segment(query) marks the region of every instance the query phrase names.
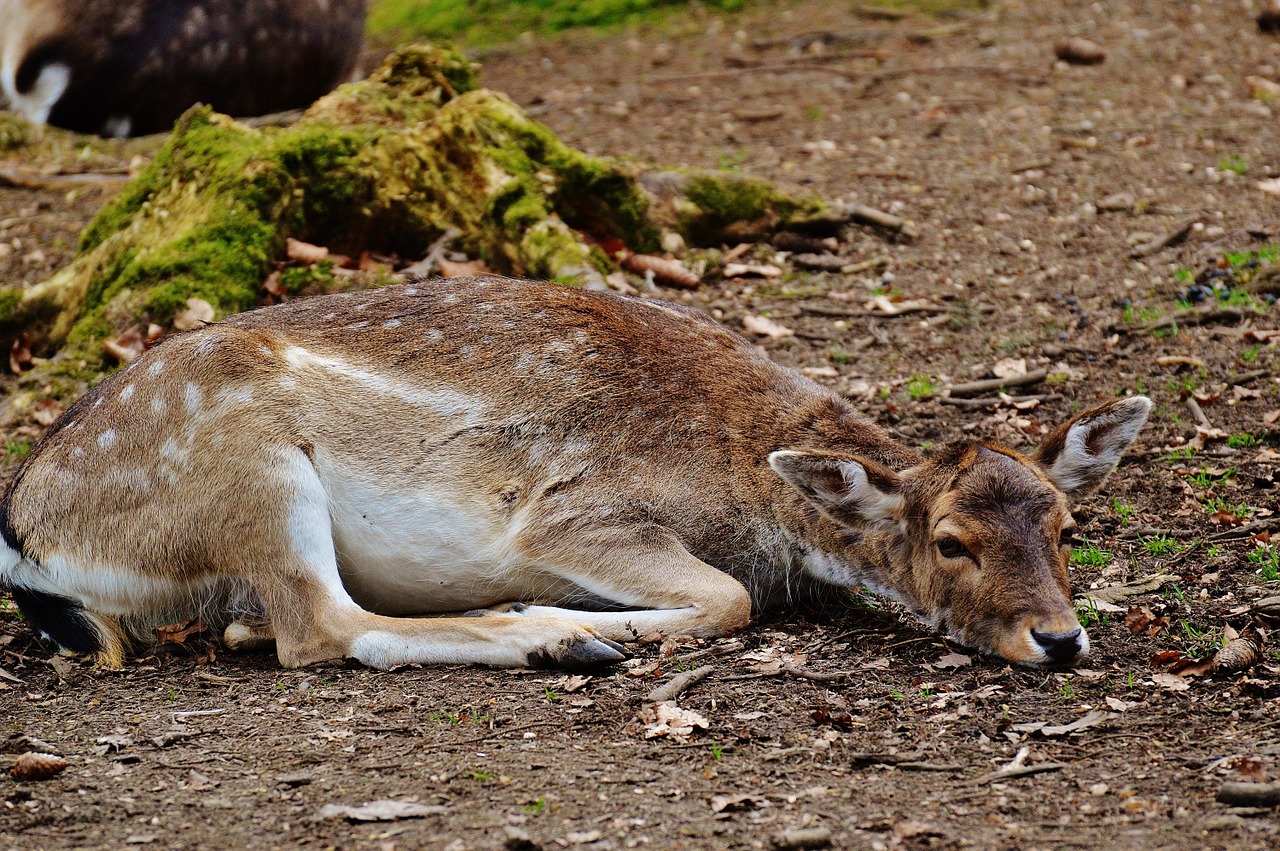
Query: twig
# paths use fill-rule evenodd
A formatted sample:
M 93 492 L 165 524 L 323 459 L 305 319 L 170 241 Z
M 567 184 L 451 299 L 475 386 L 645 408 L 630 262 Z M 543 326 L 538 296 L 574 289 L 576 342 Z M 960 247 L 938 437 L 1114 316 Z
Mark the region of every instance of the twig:
M 908 236 L 915 236 L 916 232 L 911 223 L 899 216 L 865 205 L 853 203 L 841 205 L 840 212 L 850 221 L 874 226 L 902 233 Z
M 938 398 L 939 403 L 970 409 L 979 409 L 991 407 L 997 407 L 1002 404 L 1023 403 L 1033 401 L 1039 402 L 1056 401 L 1063 398 L 1061 394 L 1045 394 L 998 398 L 991 398 L 975 399 L 948 397 L 942 397 Z
M 1035 384 L 1044 380 L 1048 374 L 1048 368 L 1042 368 L 1030 372 L 1005 378 L 992 379 L 952 385 L 948 391 L 949 396 L 974 396 L 1009 387 L 1018 387 Z
M 804 70 L 814 67 L 847 60 L 872 58 L 877 59 L 885 58 L 883 52 L 876 50 L 868 50 L 838 53 L 822 56 L 813 56 L 795 60 L 704 71 L 677 74 L 653 75 L 645 80 L 649 83 L 663 83 L 736 76 L 754 73 L 784 72 L 794 70 Z M 840 73 L 827 68 L 828 73 Z
M 1047 762 L 1029 766 L 1023 766 L 1003 768 L 978 777 L 972 781 L 975 785 L 984 785 L 992 782 L 1060 770 L 1068 767 L 1067 763 L 1053 762 Z
M 724 681 L 739 681 L 788 675 L 816 682 L 836 682 L 855 675 L 857 671 L 849 671 L 825 673 L 813 671 L 793 665 L 785 665 L 780 669 L 776 671 L 761 672 L 725 677 Z
M 1126 333 L 1147 333 L 1184 326 L 1193 326 L 1224 322 L 1241 322 L 1249 314 L 1244 310 L 1237 308 L 1215 308 L 1201 311 L 1185 311 L 1177 313 L 1170 317 L 1130 328 L 1116 326 L 1115 330 Z
M 13 188 L 39 190 L 51 188 L 64 188 L 80 186 L 113 186 L 126 183 L 131 179 L 128 174 L 94 173 L 40 175 L 13 169 L 0 169 L 0 186 Z
M 1227 540 L 1248 537 L 1259 531 L 1274 529 L 1280 526 L 1280 518 L 1274 518 L 1263 520 L 1253 521 L 1249 523 L 1207 536 L 1202 540 L 1209 541 Z
M 1249 383 L 1260 378 L 1265 378 L 1271 374 L 1268 370 L 1263 369 L 1242 373 L 1230 378 L 1227 382 L 1229 386 L 1237 386 Z
M 1186 400 L 1186 405 L 1193 417 L 1199 425 L 1207 429 L 1212 428 L 1212 424 L 1207 417 L 1195 397 L 1189 395 Z
M 689 662 L 708 657 L 716 657 L 743 650 L 745 646 L 741 641 L 734 640 L 724 644 L 716 645 L 701 650 L 688 653 L 677 653 L 675 657 L 684 662 Z
M 228 710 L 222 708 L 217 709 L 180 711 L 173 711 L 171 714 L 174 719 L 202 716 L 213 716 L 225 714 Z
M 1193 225 L 1200 219 L 1199 215 L 1185 219 L 1169 231 L 1153 240 L 1134 247 L 1130 253 L 1130 257 L 1135 258 L 1143 257 L 1185 240 Z
M 448 244 L 462 234 L 458 229 L 450 227 L 432 243 L 423 259 L 402 270 L 401 274 L 407 276 L 428 276 L 439 262 Z
M 657 703 L 674 700 L 685 691 L 708 677 L 715 669 L 715 665 L 708 665 L 678 674 L 666 683 L 653 689 L 646 697 L 646 702 Z

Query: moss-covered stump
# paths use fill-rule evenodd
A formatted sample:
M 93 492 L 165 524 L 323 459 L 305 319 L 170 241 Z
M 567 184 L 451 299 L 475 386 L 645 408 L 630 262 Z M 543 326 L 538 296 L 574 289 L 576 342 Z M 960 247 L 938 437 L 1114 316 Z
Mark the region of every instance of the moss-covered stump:
M 220 316 L 254 307 L 263 298 L 262 284 L 291 237 L 354 253 L 367 248 L 415 259 L 436 238 L 454 228 L 460 244 L 497 271 L 589 283 L 612 266 L 602 245 L 644 252 L 657 248 L 663 228 L 680 232 L 691 246 L 713 244 L 742 230 L 767 229 L 818 212 L 817 202 L 792 198 L 767 184 L 723 174 L 646 173 L 639 166 L 595 158 L 570 148 L 501 94 L 477 88 L 474 66 L 452 50 L 420 45 L 395 53 L 366 81 L 345 86 L 314 104 L 302 121 L 290 127 L 255 129 L 199 107 L 187 112 L 150 164 L 84 231 L 74 263 L 28 291 L 0 288 L 0 339 L 25 334 L 44 353 L 68 344 L 83 359 L 99 341 L 144 321 L 166 326 L 193 296 L 209 302 Z

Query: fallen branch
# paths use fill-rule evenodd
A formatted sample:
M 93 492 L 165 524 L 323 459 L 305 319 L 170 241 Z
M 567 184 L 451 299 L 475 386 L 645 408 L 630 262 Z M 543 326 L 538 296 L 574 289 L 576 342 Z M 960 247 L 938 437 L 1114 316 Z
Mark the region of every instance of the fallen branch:
M 1004 404 L 1014 404 L 1030 402 L 1039 402 L 1056 401 L 1063 398 L 1061 394 L 1044 394 L 1038 395 L 1015 396 L 1011 397 L 974 399 L 953 397 L 941 397 L 937 400 L 941 403 L 967 409 L 981 409 L 998 407 Z
M 1235 806 L 1272 807 L 1280 806 L 1280 782 L 1266 783 L 1240 782 L 1225 782 L 1218 792 L 1216 798 L 1218 802 Z
M 715 669 L 715 665 L 709 665 L 679 674 L 666 683 L 653 689 L 646 697 L 646 702 L 653 703 L 658 703 L 675 700 L 685 691 L 708 677 Z
M 82 186 L 111 186 L 122 185 L 132 179 L 129 175 L 124 173 L 100 173 L 90 172 L 75 174 L 64 174 L 42 175 L 11 169 L 0 169 L 0 187 L 37 190 L 50 189 L 63 189 Z
M 1215 308 L 1201 311 L 1184 311 L 1167 318 L 1128 328 L 1115 325 L 1115 330 L 1126 333 L 1148 333 L 1168 329 L 1174 329 L 1180 326 L 1196 326 L 1224 322 L 1242 322 L 1250 312 L 1237 308 Z
M 907 236 L 912 237 L 917 236 L 917 230 L 911 222 L 896 215 L 861 204 L 850 203 L 843 205 L 839 208 L 842 214 L 850 221 L 882 228 L 902 233 Z
M 697 288 L 701 282 L 701 277 L 687 268 L 678 260 L 655 256 L 621 251 L 617 256 L 620 264 L 624 269 L 641 275 L 651 272 L 657 281 L 687 289 Z
M 952 385 L 948 390 L 948 395 L 952 397 L 961 396 L 975 396 L 1009 387 L 1020 387 L 1040 383 L 1048 376 L 1048 368 L 1042 368 L 1030 372 L 1005 378 L 992 379 Z
M 1209 429 L 1213 427 L 1203 410 L 1194 396 L 1188 396 L 1186 400 L 1186 405 L 1196 422 L 1204 428 Z

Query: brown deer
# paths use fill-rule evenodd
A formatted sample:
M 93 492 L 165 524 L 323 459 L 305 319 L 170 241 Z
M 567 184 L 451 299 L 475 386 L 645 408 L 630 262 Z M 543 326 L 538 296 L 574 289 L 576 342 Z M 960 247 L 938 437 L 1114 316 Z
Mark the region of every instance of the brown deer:
M 689 308 L 541 283 L 490 277 L 409 284 L 298 301 L 242 314 L 165 341 L 79 399 L 34 447 L 0 503 L 0 577 L 33 626 L 62 646 L 118 665 L 131 637 L 195 612 L 225 617 L 227 644 L 240 648 L 273 639 L 286 667 L 349 656 L 380 669 L 407 663 L 584 664 L 622 659 L 620 641 L 654 631 L 712 637 L 747 626 L 754 607 L 786 606 L 823 591 L 868 587 L 894 599 L 964 645 L 1026 664 L 1069 664 L 1089 649 L 1068 594 L 1070 502 L 1098 488 L 1140 429 L 1152 405 L 1144 396 L 1115 400 L 1075 416 L 1030 456 L 990 443 L 963 443 L 927 457 L 899 443 L 837 396 L 765 357 L 741 338 Z
M 352 76 L 363 48 L 363 29 L 367 0 L 0 0 L 0 86 L 17 112 L 33 122 L 108 136 L 128 136 L 167 131 L 182 112 L 198 101 L 235 116 L 251 116 L 306 106 Z

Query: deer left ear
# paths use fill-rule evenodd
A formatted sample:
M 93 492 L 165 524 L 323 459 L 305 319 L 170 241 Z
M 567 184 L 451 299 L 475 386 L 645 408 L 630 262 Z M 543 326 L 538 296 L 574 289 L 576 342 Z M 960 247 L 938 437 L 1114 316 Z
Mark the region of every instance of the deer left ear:
M 1137 396 L 1110 402 L 1082 413 L 1053 431 L 1036 453 L 1035 458 L 1045 468 L 1056 486 L 1074 501 L 1096 490 L 1117 465 L 1125 449 L 1131 444 L 1146 421 L 1154 403 L 1149 398 Z
M 816 452 L 785 450 L 773 452 L 767 460 L 775 472 L 834 520 L 855 529 L 891 530 L 899 527 L 903 518 L 905 500 L 901 492 L 902 478 L 895 472 L 867 459 Z

